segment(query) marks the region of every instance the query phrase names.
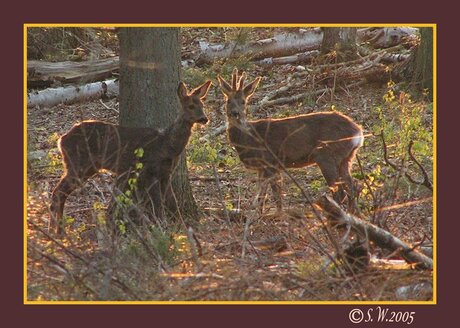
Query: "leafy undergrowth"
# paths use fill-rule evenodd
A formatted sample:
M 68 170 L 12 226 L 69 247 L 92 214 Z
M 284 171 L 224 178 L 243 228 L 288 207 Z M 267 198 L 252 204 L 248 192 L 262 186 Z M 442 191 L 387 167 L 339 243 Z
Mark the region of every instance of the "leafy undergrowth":
M 112 176 L 107 171 L 91 179 L 79 190 L 70 196 L 66 204 L 66 237 L 61 239 L 49 232 L 49 195 L 63 171 L 55 141 L 74 124 L 85 119 L 98 119 L 111 122 L 117 122 L 116 100 L 106 101 L 105 106 L 98 101 L 76 105 L 61 105 L 48 109 L 32 109 L 28 111 L 27 281 L 29 301 L 387 301 L 404 300 L 425 301 L 433 299 L 432 272 L 415 270 L 401 262 L 397 253 L 392 254 L 371 245 L 371 263 L 367 271 L 350 273 L 341 265 L 337 247 L 341 237 L 314 214 L 305 193 L 315 200 L 328 191 L 319 169 L 312 167 L 290 171 L 292 177 L 284 176 L 284 211 L 277 214 L 270 199 L 267 212 L 261 216 L 251 207 L 256 190 L 256 175 L 244 169 L 223 133 L 209 139 L 206 135 L 225 121 L 222 111 L 223 98 L 216 87 L 209 92 L 205 103 L 210 122 L 206 127 L 194 129 L 187 151 L 190 178 L 195 198 L 201 211 L 200 220 L 191 233 L 181 221 L 155 226 L 128 226 L 123 236 L 112 236 L 100 222 L 111 199 Z M 414 153 L 431 177 L 432 173 L 432 114 L 430 104 L 421 99 L 413 100 L 396 90 L 393 85 L 369 84 L 348 91 L 345 81 L 343 87 L 332 95 L 301 101 L 292 105 L 272 106 L 262 109 L 256 108 L 250 113 L 253 118 L 279 117 L 336 108 L 362 125 L 366 135 L 365 145 L 359 152 L 360 165 L 354 164 L 353 171 L 362 188 L 359 201 L 362 216 L 389 231 L 409 244 L 430 243 L 433 237 L 433 218 L 432 193 L 425 187 L 409 182 L 403 175 L 407 171 L 419 181 L 421 174 L 407 155 L 407 143 L 414 140 Z M 248 73 L 253 77 L 260 75 L 265 78 L 250 103 L 255 104 L 269 92 L 275 90 L 293 72 L 290 66 L 284 65 L 266 70 L 249 66 Z M 197 36 L 191 28 L 183 36 L 191 45 L 199 35 L 217 43 L 223 38 L 210 29 Z M 183 74 L 189 83 L 195 84 L 215 68 L 209 67 L 200 72 L 188 71 Z M 374 135 L 384 130 L 389 158 L 404 170 L 395 170 L 386 163 L 380 137 Z M 258 37 L 267 37 L 273 31 L 260 29 Z M 190 46 L 189 53 L 197 50 Z

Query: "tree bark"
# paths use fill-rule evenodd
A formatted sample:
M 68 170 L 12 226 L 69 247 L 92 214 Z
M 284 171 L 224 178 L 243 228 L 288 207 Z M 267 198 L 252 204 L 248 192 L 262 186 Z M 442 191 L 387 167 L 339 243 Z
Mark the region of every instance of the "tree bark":
M 323 32 L 323 37 L 320 49 L 322 55 L 325 55 L 333 51 L 337 51 L 337 58 L 339 62 L 344 61 L 352 60 L 357 58 L 357 48 L 356 44 L 357 32 L 357 28 L 351 28 L 345 27 L 341 28 L 333 27 L 326 27 L 322 28 Z
M 420 28 L 420 43 L 417 48 L 411 52 L 409 59 L 400 65 L 395 66 L 393 72 L 395 77 L 409 82 L 413 84 L 415 93 L 419 93 L 422 91 L 426 91 L 430 99 L 433 100 L 433 28 L 429 27 Z
M 433 86 L 433 29 L 430 27 L 425 27 L 420 29 L 421 37 L 421 42 L 415 54 L 415 67 L 413 79 L 414 82 L 420 85 L 420 88 L 427 89 L 432 100 Z
M 176 91 L 180 80 L 180 44 L 178 28 L 121 28 L 119 32 L 120 46 L 120 125 L 138 127 L 164 128 L 170 125 L 178 115 L 180 106 Z M 188 178 L 188 174 L 184 153 L 181 157 L 172 178 L 172 184 L 178 207 L 183 218 L 192 220 L 198 217 L 198 209 L 194 200 Z M 176 207 L 167 202 L 166 207 L 171 210 Z

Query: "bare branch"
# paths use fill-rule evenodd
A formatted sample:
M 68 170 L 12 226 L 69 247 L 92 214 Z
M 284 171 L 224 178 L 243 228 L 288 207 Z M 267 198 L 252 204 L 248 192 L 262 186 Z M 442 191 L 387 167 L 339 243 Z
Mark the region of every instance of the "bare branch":
M 405 176 L 411 183 L 424 186 L 433 192 L 433 187 L 431 182 L 426 171 L 419 161 L 415 157 L 412 151 L 413 141 L 414 140 L 410 140 L 408 148 L 408 152 L 409 156 L 419 168 L 421 170 L 424 180 L 420 182 L 413 178 L 408 172 L 404 172 Z M 384 158 L 385 162 L 395 170 L 397 171 L 401 171 L 403 167 L 400 167 L 394 163 L 389 160 L 386 142 L 384 136 L 383 129 L 379 135 L 381 138 L 383 144 Z
M 407 172 L 406 176 L 412 183 L 422 185 L 429 189 L 431 191 L 433 191 L 433 187 L 428 175 L 426 171 L 419 161 L 416 159 L 412 151 L 413 141 L 411 140 L 408 147 L 408 152 L 409 156 L 419 168 L 421 170 L 423 177 L 423 181 L 421 182 L 417 181 L 411 177 Z

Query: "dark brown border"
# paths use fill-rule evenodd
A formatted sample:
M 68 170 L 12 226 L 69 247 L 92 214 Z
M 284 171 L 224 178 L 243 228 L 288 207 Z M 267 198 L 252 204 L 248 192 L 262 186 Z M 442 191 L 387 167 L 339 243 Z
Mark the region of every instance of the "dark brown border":
M 66 2 L 58 1 L 23 3 L 21 8 L 3 8 L 2 27 L 2 89 L 3 126 L 0 130 L 2 145 L 2 206 L 2 290 L 1 301 L 2 321 L 33 327 L 90 327 L 103 325 L 113 327 L 166 325 L 170 327 L 239 326 L 271 327 L 312 326 L 328 327 L 334 325 L 341 327 L 355 326 L 348 321 L 348 312 L 354 308 L 359 308 L 366 312 L 372 306 L 328 305 L 324 306 L 270 305 L 226 306 L 222 305 L 204 306 L 197 305 L 183 306 L 90 306 L 86 305 L 70 306 L 41 306 L 23 305 L 22 209 L 23 167 L 23 130 L 22 123 L 23 107 L 22 60 L 23 38 L 22 23 L 188 23 L 421 23 L 438 23 L 438 180 L 438 304 L 417 306 L 390 306 L 391 310 L 416 311 L 416 319 L 412 325 L 417 327 L 452 326 L 456 318 L 456 312 L 451 313 L 449 305 L 455 306 L 456 292 L 451 288 L 458 285 L 457 272 L 452 266 L 457 257 L 454 236 L 458 230 L 457 210 L 453 206 L 456 193 L 457 162 L 455 149 L 458 143 L 456 134 L 459 111 L 456 98 L 458 83 L 453 75 L 458 59 L 456 48 L 458 25 L 452 23 L 459 21 L 449 19 L 449 15 L 457 12 L 454 8 L 442 7 L 432 2 L 426 5 L 418 1 L 383 2 L 361 1 L 316 2 L 292 3 L 288 1 L 277 2 L 221 1 L 190 1 L 185 4 L 177 2 L 163 3 L 145 0 L 145 4 L 92 1 Z

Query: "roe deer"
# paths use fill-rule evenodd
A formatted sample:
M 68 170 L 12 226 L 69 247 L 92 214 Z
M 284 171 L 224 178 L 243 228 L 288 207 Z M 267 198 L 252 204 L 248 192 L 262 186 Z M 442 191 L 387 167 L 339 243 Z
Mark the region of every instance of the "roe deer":
M 281 171 L 286 168 L 297 168 L 318 164 L 329 187 L 335 190 L 334 198 L 341 203 L 348 197 L 349 207 L 354 206 L 354 183 L 350 174 L 351 164 L 359 147 L 363 144 L 363 136 L 362 129 L 347 116 L 334 112 L 323 112 L 301 115 L 279 119 L 263 119 L 252 121 L 246 121 L 246 103 L 253 94 L 262 78 L 258 77 L 252 82 L 244 86 L 246 76 L 244 72 L 239 76 L 236 67 L 232 74 L 232 81 L 231 85 L 218 75 L 220 87 L 226 99 L 226 112 L 228 123 L 228 137 L 246 168 L 258 171 L 259 189 L 256 200 L 259 204 L 259 211 L 263 211 L 268 185 L 270 183 L 278 211 L 282 210 L 281 189 Z
M 153 201 L 156 215 L 162 215 L 164 197 L 170 190 L 170 177 L 190 137 L 192 126 L 196 123 L 206 124 L 208 120 L 203 110 L 202 100 L 207 93 L 212 81 L 208 81 L 189 93 L 184 83 L 180 82 L 177 92 L 182 108 L 178 117 L 169 127 L 164 130 L 149 128 L 142 128 L 126 127 L 98 121 L 84 121 L 75 125 L 64 135 L 60 138 L 59 147 L 62 157 L 65 170 L 61 180 L 52 192 L 50 209 L 51 215 L 51 227 L 55 228 L 56 233 L 63 235 L 63 212 L 66 199 L 73 191 L 101 169 L 108 170 L 118 175 L 129 175 L 129 171 L 134 167 L 137 160 L 144 165 L 138 180 L 139 184 L 138 188 L 142 188 Z M 144 151 L 142 158 L 136 158 L 135 151 L 141 147 Z

